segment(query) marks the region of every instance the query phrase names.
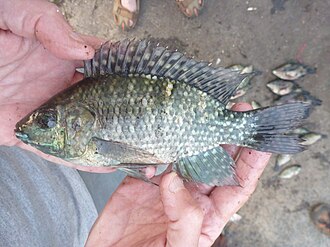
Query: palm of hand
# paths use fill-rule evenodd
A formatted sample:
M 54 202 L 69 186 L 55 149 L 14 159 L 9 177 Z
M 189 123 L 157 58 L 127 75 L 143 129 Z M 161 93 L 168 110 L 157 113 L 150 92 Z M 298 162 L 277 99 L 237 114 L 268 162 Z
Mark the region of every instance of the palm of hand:
M 101 246 L 165 246 L 167 241 L 167 232 L 169 219 L 165 212 L 159 191 L 159 187 L 133 178 L 126 178 L 111 198 L 95 226 L 93 231 L 98 233 L 101 237 L 107 236 L 103 243 L 97 243 Z M 204 218 L 199 241 L 202 246 L 210 246 L 219 234 L 218 229 L 224 223 L 223 219 L 219 219 L 211 197 L 206 194 L 211 190 L 202 185 L 198 186 L 191 183 L 186 184 L 190 193 L 197 202 L 199 206 L 203 210 Z M 105 233 L 109 230 L 109 223 L 113 226 L 109 234 Z M 103 217 L 103 213 L 111 217 Z M 94 235 L 93 238 L 99 237 Z
M 173 174 L 167 174 L 155 178 L 154 182 L 161 185 L 159 187 L 131 178 L 126 178 L 110 199 L 92 228 L 86 246 L 135 246 L 198 246 L 202 247 L 211 246 L 233 214 L 237 212 L 248 199 L 255 189 L 260 176 L 270 158 L 270 154 L 254 151 L 249 149 L 226 145 L 225 148 L 236 161 L 236 174 L 241 186 L 233 186 L 213 187 L 187 182 L 179 191 L 172 193 L 171 189 Z M 247 110 L 251 106 L 244 104 L 238 104 L 235 110 Z
M 112 216 L 110 220 L 107 216 L 99 219 L 100 227 L 99 231 L 108 231 L 100 225 L 108 225 L 106 221 L 111 221 L 111 234 L 107 234 L 108 239 L 103 242 L 104 246 L 158 246 L 166 240 L 167 218 L 164 212 L 160 196 L 158 187 L 132 178 L 126 178 L 124 181 L 112 197 L 103 212 Z
M 75 65 L 78 64 L 74 61 L 63 60 L 56 57 L 47 50 L 35 39 L 26 39 L 9 32 L 1 31 L 7 33 L 0 36 L 3 49 L 0 54 L 0 64 L 2 68 L 0 74 L 0 100 L 0 106 L 2 110 L 0 113 L 1 128 L 0 133 L 5 145 L 16 145 L 18 142 L 14 135 L 14 131 L 16 122 L 43 103 L 53 95 L 67 87 L 73 82 L 73 78 L 75 74 Z

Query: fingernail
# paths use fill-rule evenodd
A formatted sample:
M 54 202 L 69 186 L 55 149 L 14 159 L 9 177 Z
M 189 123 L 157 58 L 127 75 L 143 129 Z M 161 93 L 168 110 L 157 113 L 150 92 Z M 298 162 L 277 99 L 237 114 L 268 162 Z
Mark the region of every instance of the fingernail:
M 183 181 L 179 178 L 177 174 L 174 173 L 174 177 L 173 175 L 171 182 L 170 180 L 169 188 L 168 186 L 170 192 L 175 193 L 180 190 L 184 188 L 184 186 Z

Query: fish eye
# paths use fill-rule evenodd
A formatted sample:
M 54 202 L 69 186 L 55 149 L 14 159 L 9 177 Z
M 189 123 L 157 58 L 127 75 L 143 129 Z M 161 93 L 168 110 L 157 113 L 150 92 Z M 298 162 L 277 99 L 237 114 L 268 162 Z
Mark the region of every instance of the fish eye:
M 43 129 L 47 129 L 52 128 L 56 126 L 57 119 L 56 118 L 56 114 L 54 110 L 48 110 L 50 109 L 43 111 L 39 112 L 39 113 L 36 120 L 37 120 L 38 125 Z

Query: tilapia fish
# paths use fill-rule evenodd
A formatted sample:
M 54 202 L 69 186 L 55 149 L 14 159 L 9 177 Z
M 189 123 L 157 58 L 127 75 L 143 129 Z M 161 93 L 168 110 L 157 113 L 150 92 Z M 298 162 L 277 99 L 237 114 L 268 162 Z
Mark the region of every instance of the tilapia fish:
M 251 77 L 251 73 L 242 74 L 238 71 L 222 68 L 214 68 L 203 62 L 199 62 L 176 51 L 170 51 L 153 42 L 124 40 L 116 43 L 107 42 L 102 46 L 93 59 L 84 63 L 85 78 L 76 84 L 55 96 L 17 123 L 16 136 L 24 142 L 35 147 L 43 152 L 80 165 L 89 166 L 110 166 L 124 171 L 133 176 L 146 179 L 140 170 L 150 165 L 158 167 L 169 164 L 186 180 L 219 186 L 224 185 L 237 185 L 238 181 L 235 176 L 235 162 L 219 144 L 233 144 L 268 152 L 292 154 L 304 150 L 297 135 L 287 133 L 301 124 L 309 113 L 309 104 L 300 102 L 243 112 L 234 112 L 224 108 L 244 78 Z

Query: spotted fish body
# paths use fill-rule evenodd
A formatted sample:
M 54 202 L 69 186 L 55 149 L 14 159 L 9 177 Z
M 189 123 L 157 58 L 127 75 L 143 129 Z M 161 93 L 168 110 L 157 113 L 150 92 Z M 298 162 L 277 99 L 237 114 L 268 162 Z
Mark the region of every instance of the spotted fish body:
M 85 79 L 54 97 L 23 119 L 17 124 L 16 135 L 23 141 L 45 152 L 81 165 L 94 166 L 112 166 L 122 170 L 136 177 L 145 178 L 139 173 L 140 169 L 150 165 L 160 166 L 172 163 L 175 170 L 186 179 L 213 185 L 230 185 L 237 184 L 234 169 L 234 161 L 218 144 L 234 144 L 277 153 L 295 153 L 304 150 L 297 135 L 287 135 L 289 131 L 298 126 L 308 116 L 309 104 L 296 103 L 244 112 L 234 112 L 224 108 L 239 85 L 249 75 L 227 69 L 210 67 L 206 64 L 184 56 L 178 52 L 172 52 L 147 41 L 124 41 L 115 43 L 105 43 L 92 60 L 85 62 Z
M 222 104 L 205 93 L 184 83 L 160 79 L 151 79 L 133 76 L 125 79 L 117 76 L 105 76 L 97 82 L 91 81 L 93 89 L 83 97 L 85 104 L 96 113 L 96 120 L 99 126 L 93 135 L 101 139 L 125 142 L 130 145 L 138 146 L 155 154 L 165 163 L 175 161 L 178 157 L 195 155 L 214 147 L 221 143 L 243 143 L 252 135 L 253 123 L 250 118 L 250 113 L 233 112 L 226 110 Z

